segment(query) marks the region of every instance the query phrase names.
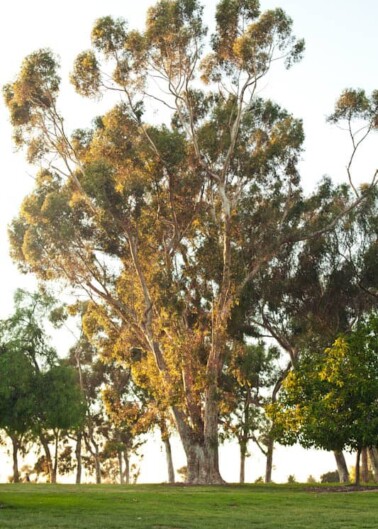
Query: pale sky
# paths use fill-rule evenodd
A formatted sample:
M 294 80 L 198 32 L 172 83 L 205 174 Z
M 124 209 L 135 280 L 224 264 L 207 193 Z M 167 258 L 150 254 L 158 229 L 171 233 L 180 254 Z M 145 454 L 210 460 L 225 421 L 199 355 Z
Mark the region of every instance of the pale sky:
M 302 172 L 305 187 L 309 188 L 326 173 L 338 181 L 345 179 L 345 168 L 349 151 L 345 133 L 325 123 L 325 118 L 332 110 L 334 102 L 345 87 L 363 88 L 369 93 L 378 87 L 378 0 L 265 0 L 261 2 L 262 10 L 280 6 L 293 18 L 295 34 L 306 39 L 306 51 L 303 61 L 288 72 L 276 71 L 261 87 L 260 95 L 271 97 L 295 115 L 303 119 L 306 136 L 305 151 L 303 155 Z M 148 0 L 100 0 L 52 2 L 48 0 L 15 0 L 0 3 L 0 86 L 13 80 L 24 57 L 39 48 L 49 47 L 60 56 L 64 81 L 61 107 L 68 121 L 74 127 L 89 125 L 91 118 L 100 113 L 99 109 L 79 98 L 66 80 L 74 59 L 79 52 L 89 47 L 91 26 L 96 18 L 107 15 L 120 16 L 128 19 L 130 27 L 142 27 L 146 9 L 155 2 Z M 17 287 L 33 285 L 32 279 L 19 274 L 8 256 L 7 225 L 17 213 L 21 200 L 32 189 L 34 169 L 26 164 L 21 153 L 15 153 L 7 113 L 2 100 L 0 104 L 0 150 L 1 172 L 0 199 L 0 319 L 11 310 L 13 293 Z M 377 136 L 364 148 L 362 160 L 356 166 L 356 179 L 361 182 L 369 178 L 377 166 Z M 313 463 L 307 458 L 304 472 L 304 460 L 297 456 L 297 471 L 290 472 L 280 471 L 283 481 L 289 473 L 296 473 L 304 479 L 311 473 L 315 476 L 334 467 L 332 458 L 327 459 L 314 457 Z M 204 0 L 205 16 L 210 17 L 216 3 L 212 0 Z M 247 480 L 255 479 L 263 471 L 247 470 Z M 235 477 L 229 477 L 231 469 L 227 473 L 226 479 L 237 480 L 237 465 L 233 464 Z

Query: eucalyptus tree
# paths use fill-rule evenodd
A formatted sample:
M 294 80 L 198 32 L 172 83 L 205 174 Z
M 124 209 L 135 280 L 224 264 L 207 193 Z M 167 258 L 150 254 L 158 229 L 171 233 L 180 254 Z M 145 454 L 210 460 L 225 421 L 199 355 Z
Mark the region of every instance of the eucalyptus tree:
M 58 108 L 59 80 L 57 60 L 49 50 L 39 50 L 26 58 L 16 80 L 5 87 L 4 93 L 14 127 L 16 144 L 26 147 L 28 160 L 42 167 L 37 176 L 35 190 L 25 199 L 19 216 L 11 226 L 12 255 L 21 267 L 47 280 L 61 279 L 86 291 L 92 300 L 91 314 L 115 346 L 110 350 L 128 360 L 133 350 L 141 350 L 141 366 L 172 412 L 188 461 L 188 480 L 193 483 L 219 483 L 218 438 L 220 380 L 226 356 L 233 353 L 227 326 L 233 309 L 255 277 L 288 248 L 337 227 L 345 212 L 359 206 L 375 184 L 375 179 L 354 196 L 340 193 L 336 204 L 333 196 L 303 197 L 297 166 L 304 138 L 301 121 L 277 105 L 258 96 L 258 88 L 276 61 L 281 60 L 288 69 L 301 57 L 305 44 L 292 35 L 292 21 L 281 8 L 262 12 L 258 0 L 221 0 L 216 7 L 216 29 L 209 41 L 202 19 L 203 10 L 197 0 L 162 0 L 148 10 L 145 31 L 128 30 L 125 21 L 104 16 L 95 23 L 92 33 L 92 49 L 78 55 L 71 78 L 79 94 L 95 98 L 106 92 L 117 93 L 121 101 L 105 115 L 97 118 L 91 129 L 68 132 Z M 342 108 L 353 117 L 361 108 L 350 98 Z M 374 115 L 375 93 L 364 109 L 366 116 Z M 160 122 L 151 123 L 151 116 L 162 116 Z

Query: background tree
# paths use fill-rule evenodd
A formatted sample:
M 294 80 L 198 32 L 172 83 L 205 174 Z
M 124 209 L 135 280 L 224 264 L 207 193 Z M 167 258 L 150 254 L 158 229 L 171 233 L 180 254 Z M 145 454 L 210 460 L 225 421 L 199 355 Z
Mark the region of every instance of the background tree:
M 14 349 L 8 345 L 1 344 L 0 349 L 0 427 L 7 435 L 10 439 L 12 444 L 13 476 L 13 482 L 18 482 L 20 478 L 18 457 L 20 452 L 25 455 L 27 445 L 31 440 L 31 433 L 33 424 L 35 409 L 35 396 L 34 391 L 36 379 L 33 366 L 28 358 L 18 348 Z
M 221 420 L 222 424 L 221 439 L 237 438 L 240 450 L 240 484 L 245 482 L 245 461 L 248 456 L 248 443 L 253 440 L 266 457 L 267 451 L 264 445 L 265 437 L 269 427 L 264 412 L 264 404 L 269 395 L 268 391 L 276 378 L 277 362 L 279 355 L 278 349 L 274 347 L 267 348 L 262 342 L 254 345 L 244 346 L 240 344 L 238 353 L 234 353 L 225 375 L 225 391 L 227 395 L 222 398 L 221 409 L 224 413 Z
M 378 393 L 377 317 L 374 313 L 364 321 L 360 322 L 350 334 L 339 339 L 321 355 L 311 355 L 303 356 L 296 370 L 287 377 L 277 407 L 273 409 L 275 424 L 281 427 L 281 440 L 289 444 L 298 440 L 304 447 L 314 446 L 328 450 L 341 450 L 345 448 L 357 450 L 356 483 L 359 484 L 360 475 L 359 470 L 361 449 L 377 444 L 378 420 L 376 401 Z

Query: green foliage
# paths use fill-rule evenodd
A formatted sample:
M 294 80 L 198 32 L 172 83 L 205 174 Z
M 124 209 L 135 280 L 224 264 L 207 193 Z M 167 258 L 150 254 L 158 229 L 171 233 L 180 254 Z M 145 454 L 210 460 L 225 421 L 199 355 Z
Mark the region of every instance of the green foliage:
M 320 479 L 321 483 L 339 483 L 340 481 L 339 474 L 337 470 L 333 471 L 330 471 L 325 473 L 320 476 Z
M 298 441 L 305 447 L 314 446 L 328 450 L 348 448 L 355 449 L 375 445 L 377 441 L 378 417 L 376 406 L 376 399 L 378 392 L 378 319 L 376 314 L 372 314 L 367 318 L 361 321 L 349 335 L 337 339 L 333 345 L 322 353 L 303 355 L 295 369 L 285 380 L 278 404 L 272 407 L 271 412 L 283 443 L 291 444 Z

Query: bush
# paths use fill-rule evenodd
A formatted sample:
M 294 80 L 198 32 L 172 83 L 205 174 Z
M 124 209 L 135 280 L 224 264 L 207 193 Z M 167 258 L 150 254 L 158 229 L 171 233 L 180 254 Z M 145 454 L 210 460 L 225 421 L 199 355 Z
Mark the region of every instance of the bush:
M 297 481 L 295 475 L 289 475 L 287 481 L 287 483 L 296 483 Z
M 311 475 L 309 475 L 307 479 L 307 483 L 309 484 L 313 484 L 317 482 L 315 478 Z
M 337 471 L 330 471 L 320 476 L 320 479 L 321 483 L 338 483 L 340 482 L 339 475 Z

